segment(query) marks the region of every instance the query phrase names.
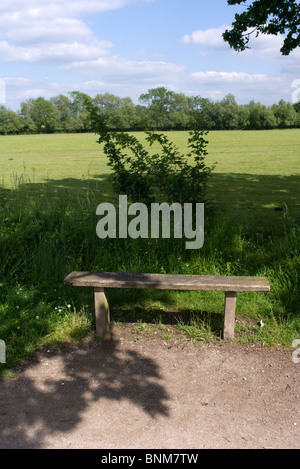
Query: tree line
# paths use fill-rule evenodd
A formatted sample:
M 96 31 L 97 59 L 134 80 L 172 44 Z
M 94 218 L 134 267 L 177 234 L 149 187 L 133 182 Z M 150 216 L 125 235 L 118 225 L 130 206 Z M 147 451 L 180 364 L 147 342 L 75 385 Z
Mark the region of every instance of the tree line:
M 189 96 L 169 90 L 163 87 L 158 87 L 140 95 L 139 104 L 135 105 L 130 97 L 122 98 L 110 93 L 98 94 L 92 98 L 86 94 L 78 91 L 73 91 L 65 95 L 61 94 L 48 100 L 42 97 L 32 98 L 22 102 L 18 111 L 10 110 L 4 106 L 0 106 L 0 134 L 5 135 L 12 134 L 70 132 L 89 132 L 93 130 L 88 110 L 86 106 L 87 100 L 97 107 L 104 118 L 108 129 L 116 131 L 130 131 L 150 129 L 163 130 L 188 130 L 195 127 L 205 130 L 239 130 L 286 128 L 300 128 L 300 102 L 294 104 L 281 100 L 277 103 L 269 106 L 253 101 L 245 105 L 238 105 L 233 94 L 227 94 L 220 102 L 199 96 Z

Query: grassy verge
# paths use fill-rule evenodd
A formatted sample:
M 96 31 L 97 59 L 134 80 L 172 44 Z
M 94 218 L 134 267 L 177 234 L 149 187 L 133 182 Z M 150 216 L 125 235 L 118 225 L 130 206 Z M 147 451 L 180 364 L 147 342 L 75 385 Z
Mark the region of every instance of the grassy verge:
M 271 284 L 271 293 L 242 293 L 238 295 L 237 308 L 236 341 L 261 342 L 272 345 L 282 344 L 288 346 L 300 335 L 300 285 L 299 175 L 294 168 L 290 174 L 276 174 L 270 166 L 268 174 L 248 174 L 239 162 L 240 173 L 225 173 L 226 161 L 221 164 L 221 172 L 215 172 L 209 188 L 216 209 L 214 216 L 205 221 L 205 241 L 202 249 L 195 251 L 185 249 L 185 240 L 153 240 L 149 239 L 101 240 L 96 236 L 96 207 L 100 202 L 114 200 L 104 159 L 99 158 L 99 171 L 90 172 L 91 165 L 86 154 L 80 159 L 80 152 L 65 154 L 65 164 L 57 163 L 55 151 L 63 142 L 61 135 L 53 137 L 46 156 L 56 161 L 57 176 L 46 177 L 35 172 L 35 181 L 18 167 L 9 187 L 4 184 L 0 188 L 0 338 L 5 341 L 7 348 L 7 364 L 0 364 L 0 372 L 5 373 L 33 353 L 39 345 L 59 344 L 78 339 L 93 331 L 93 295 L 90 289 L 63 286 L 63 279 L 71 270 L 91 270 L 226 275 L 267 275 Z M 111 290 L 109 298 L 114 324 L 129 322 L 135 323 L 133 335 L 136 341 L 140 336 L 159 337 L 166 341 L 176 336 L 197 341 L 218 341 L 222 333 L 224 294 L 219 292 L 191 292 L 132 290 Z M 221 133 L 214 138 L 232 139 L 237 138 L 236 132 Z M 296 152 L 292 157 L 287 138 L 286 145 L 292 168 L 296 167 Z M 74 157 L 72 177 L 64 177 L 65 167 L 71 166 Z M 78 148 L 83 151 L 83 142 L 92 138 L 84 135 L 78 141 Z M 241 156 L 237 147 L 231 144 L 237 162 Z M 33 150 L 31 137 L 29 147 L 25 147 L 23 155 Z M 42 152 L 40 140 L 36 145 L 36 152 Z M 250 132 L 244 134 L 246 147 Z M 6 146 L 13 145 L 5 137 Z M 175 140 L 183 137 L 174 133 Z M 30 160 L 38 158 L 31 153 Z M 271 134 L 261 132 L 266 138 Z M 79 171 L 84 165 L 85 173 Z

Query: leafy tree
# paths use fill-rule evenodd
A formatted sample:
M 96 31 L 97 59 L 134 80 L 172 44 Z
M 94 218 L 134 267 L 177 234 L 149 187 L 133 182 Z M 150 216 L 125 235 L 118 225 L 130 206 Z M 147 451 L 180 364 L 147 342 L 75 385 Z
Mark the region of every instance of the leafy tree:
M 204 130 L 235 129 L 260 129 L 300 127 L 300 102 L 293 105 L 282 100 L 277 104 L 268 107 L 253 101 L 245 105 L 238 105 L 233 94 L 228 94 L 220 101 L 215 101 L 199 96 L 188 97 L 183 94 L 170 91 L 163 87 L 152 89 L 140 96 L 140 101 L 144 103 L 135 105 L 129 97 L 121 98 L 110 93 L 98 94 L 93 98 L 84 93 L 73 91 L 67 96 L 61 94 L 52 98 L 48 101 L 42 97 L 22 102 L 20 110 L 15 113 L 4 108 L 0 108 L 0 133 L 45 133 L 61 131 L 66 132 L 80 132 L 92 130 L 86 105 L 87 102 L 97 107 L 99 114 L 105 118 L 107 129 L 112 130 L 143 130 L 147 128 L 155 128 L 161 130 L 182 130 L 194 128 L 200 128 Z
M 20 120 L 18 116 L 15 112 L 11 110 L 6 108 L 5 106 L 1 105 L 0 108 L 0 134 L 4 135 L 13 134 L 19 133 L 21 129 L 21 125 Z
M 275 128 L 277 125 L 277 121 L 271 108 L 261 104 L 260 102 L 256 103 L 252 101 L 246 106 L 245 106 L 248 110 L 248 126 L 245 128 L 251 129 L 255 129 L 259 130 Z
M 293 106 L 297 113 L 300 113 L 300 101 L 299 101 L 295 103 L 294 102 Z
M 54 106 L 51 102 L 42 97 L 35 99 L 31 99 L 21 105 L 21 114 L 23 118 L 27 120 L 28 124 L 28 129 L 32 130 L 32 123 L 34 127 L 34 131 L 39 133 L 46 132 L 54 132 L 58 130 L 61 130 L 58 112 Z
M 28 100 L 21 103 L 21 107 L 19 113 L 22 123 L 22 129 L 24 133 L 31 133 L 36 131 L 36 129 L 33 121 L 30 114 L 31 112 L 31 108 L 34 102 L 33 98 L 28 99 Z
M 72 126 L 71 121 L 72 118 L 71 113 L 71 107 L 72 103 L 71 99 L 67 96 L 61 94 L 59 95 L 54 97 L 50 99 L 50 102 L 55 106 L 60 123 L 61 128 L 63 131 L 67 131 L 72 130 Z M 75 130 L 76 126 L 74 129 Z
M 137 120 L 136 112 L 135 107 L 130 97 L 121 98 L 109 93 L 103 94 L 97 94 L 92 101 L 99 109 L 99 110 L 106 118 L 106 123 L 108 127 L 113 130 L 126 130 L 134 128 Z
M 293 104 L 293 106 L 297 114 L 296 125 L 296 127 L 300 127 L 300 101 L 297 101 L 299 102 Z
M 236 102 L 235 98 L 232 94 L 228 94 L 219 102 L 220 112 L 221 128 L 229 130 L 238 128 L 239 120 L 239 107 Z
M 148 108 L 145 106 L 138 104 L 135 107 L 136 116 L 136 120 L 135 124 L 134 129 L 139 130 L 144 129 L 147 127 L 148 117 Z
M 171 122 L 171 128 L 180 130 L 181 129 L 186 129 L 189 123 L 190 119 L 189 115 L 190 109 L 190 103 L 188 98 L 182 93 L 175 93 L 171 92 L 172 100 L 169 118 Z
M 239 108 L 239 119 L 238 128 L 242 130 L 248 129 L 249 127 L 249 121 L 250 115 L 249 106 L 247 105 L 241 105 Z
M 291 127 L 293 127 L 297 125 L 298 119 L 297 113 L 291 103 L 287 103 L 283 100 L 280 100 L 278 104 L 274 104 L 272 107 L 273 112 L 278 122 L 278 126 L 282 128 Z
M 247 10 L 239 14 L 235 14 L 235 20 L 232 24 L 232 29 L 226 30 L 223 34 L 223 39 L 233 48 L 237 51 L 243 51 L 247 48 L 249 48 L 248 44 L 251 34 L 255 33 L 256 37 L 260 34 L 267 34 L 271 35 L 286 34 L 282 46 L 280 50 L 283 55 L 289 55 L 289 53 L 300 45 L 300 5 L 298 0 L 257 0 L 251 2 L 248 6 Z M 232 5 L 246 3 L 247 0 L 228 0 L 227 4 Z
M 71 101 L 70 110 L 70 117 L 69 124 L 71 121 L 74 130 L 78 132 L 83 131 L 91 131 L 88 113 L 86 107 L 86 102 L 90 102 L 91 98 L 87 94 L 77 91 L 73 91 L 69 93 Z
M 163 129 L 184 128 L 187 124 L 189 120 L 188 111 L 189 113 L 189 104 L 188 99 L 184 94 L 178 93 L 168 90 L 164 87 L 157 87 L 159 88 L 149 89 L 147 93 L 141 94 L 139 98 L 140 102 L 146 104 L 148 107 L 148 125 L 150 128 Z
M 148 92 L 140 95 L 139 101 L 144 104 L 148 106 L 148 111 L 149 127 L 162 128 L 167 125 L 168 119 L 168 115 L 170 111 L 170 102 L 171 92 L 162 86 L 157 88 L 148 90 Z
M 191 126 L 195 126 L 202 129 L 207 130 L 211 130 L 217 128 L 218 124 L 218 110 L 216 104 L 211 100 L 207 98 L 203 98 L 199 96 L 194 96 L 189 99 L 190 107 L 190 118 Z

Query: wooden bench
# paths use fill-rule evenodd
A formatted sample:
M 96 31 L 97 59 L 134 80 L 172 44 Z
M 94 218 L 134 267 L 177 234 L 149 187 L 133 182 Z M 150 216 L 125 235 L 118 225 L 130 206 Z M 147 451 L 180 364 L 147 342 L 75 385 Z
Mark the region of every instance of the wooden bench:
M 236 299 L 237 292 L 257 292 L 261 291 L 266 292 L 270 290 L 270 286 L 267 277 L 226 276 L 186 275 L 164 274 L 156 274 L 96 272 L 82 272 L 76 271 L 71 273 L 64 279 L 64 283 L 69 285 L 90 287 L 94 287 L 95 309 L 96 334 L 102 336 L 108 332 L 110 324 L 110 314 L 109 307 L 106 296 L 106 289 L 111 288 L 161 289 L 180 290 L 200 290 L 221 291 L 225 291 L 225 302 L 223 339 L 232 339 L 234 336 L 235 314 Z

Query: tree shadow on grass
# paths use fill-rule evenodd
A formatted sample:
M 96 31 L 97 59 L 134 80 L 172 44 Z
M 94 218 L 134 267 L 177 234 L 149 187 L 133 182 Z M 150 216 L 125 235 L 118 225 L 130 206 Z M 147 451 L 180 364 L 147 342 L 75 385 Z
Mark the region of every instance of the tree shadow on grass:
M 18 184 L 16 188 L 8 188 L 0 187 L 0 195 L 1 199 L 23 202 L 25 199 L 32 200 L 35 198 L 40 201 L 43 199 L 55 203 L 59 199 L 71 202 L 76 202 L 90 198 L 91 201 L 99 201 L 98 203 L 106 201 L 111 201 L 117 198 L 112 189 L 110 177 L 106 174 L 98 174 L 96 178 L 76 179 L 78 178 L 47 179 L 41 182 L 23 182 Z
M 218 292 L 219 298 L 222 302 L 222 311 L 213 312 L 206 309 L 205 302 L 201 291 L 195 292 L 174 292 L 174 290 L 163 290 L 145 289 L 141 290 L 129 289 L 111 289 L 107 292 L 111 315 L 111 321 L 116 322 L 132 323 L 142 322 L 165 325 L 190 325 L 195 324 L 209 326 L 210 330 L 217 336 L 222 335 L 224 317 L 223 310 L 224 292 Z M 186 301 L 182 300 L 178 303 L 178 293 L 186 296 Z M 199 299 L 199 303 L 194 295 L 192 299 L 189 299 L 189 293 L 195 293 Z
M 290 176 L 229 173 L 223 173 L 213 172 L 208 184 L 208 191 L 209 199 L 217 209 L 228 212 L 233 219 L 243 216 L 243 221 L 248 220 L 255 221 L 255 218 L 275 223 L 282 217 L 282 210 L 290 210 L 289 215 L 300 221 L 300 175 L 288 175 Z M 46 196 L 49 200 L 69 196 L 71 200 L 83 198 L 87 196 L 100 202 L 105 201 L 118 202 L 118 197 L 111 188 L 111 176 L 104 173 L 92 175 L 85 179 L 70 178 L 58 179 L 48 179 L 42 182 L 21 182 L 15 189 L 0 188 L 0 198 L 22 200 L 26 196 L 39 198 Z
M 101 341 L 94 341 L 88 345 L 80 344 L 66 350 L 54 351 L 45 350 L 39 353 L 38 359 L 23 367 L 23 371 L 16 384 L 14 380 L 6 382 L 0 381 L 1 391 L 0 416 L 0 448 L 40 448 L 47 439 L 59 438 L 77 428 L 83 421 L 84 415 L 95 402 L 99 405 L 99 432 L 104 427 L 111 424 L 110 420 L 114 421 L 119 419 L 115 412 L 115 406 L 110 410 L 109 402 L 118 401 L 126 401 L 140 409 L 153 419 L 158 416 L 169 417 L 168 403 L 169 399 L 158 364 L 151 358 L 129 347 L 120 345 L 120 340 L 113 336 Z M 37 376 L 37 368 L 43 372 Z M 127 414 L 128 426 L 131 417 Z
M 133 306 L 132 308 L 118 308 L 118 310 L 112 310 L 112 320 L 118 322 L 118 321 L 126 323 L 141 323 L 145 322 L 149 324 L 171 326 L 187 326 L 186 330 L 195 327 L 202 331 L 204 330 L 209 331 L 216 337 L 221 337 L 223 332 L 224 314 L 211 312 L 211 311 L 184 308 L 176 309 L 169 308 L 169 309 L 145 311 L 144 309 L 140 309 Z
M 230 173 L 220 173 L 214 172 L 208 186 L 208 191 L 213 203 L 219 208 L 230 214 L 231 219 L 252 224 L 270 226 L 274 229 L 277 224 L 281 224 L 283 219 L 283 214 L 287 215 L 294 219 L 299 224 L 300 220 L 300 175 L 266 175 L 252 174 Z

